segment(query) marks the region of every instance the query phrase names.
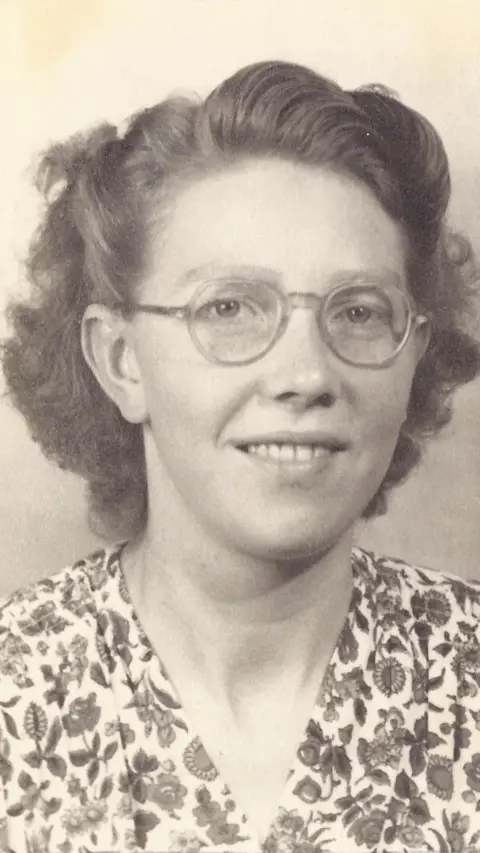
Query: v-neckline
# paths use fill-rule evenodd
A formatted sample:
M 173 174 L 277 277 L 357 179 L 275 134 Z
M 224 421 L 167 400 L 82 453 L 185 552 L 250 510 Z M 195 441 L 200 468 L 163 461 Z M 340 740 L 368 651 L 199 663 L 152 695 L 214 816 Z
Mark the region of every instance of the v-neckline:
M 175 715 L 182 728 L 188 732 L 190 740 L 196 744 L 197 751 L 203 750 L 205 758 L 210 764 L 211 772 L 224 791 L 228 791 L 229 798 L 235 806 L 231 813 L 231 819 L 238 819 L 242 827 L 261 850 L 268 839 L 276 822 L 283 812 L 287 813 L 295 789 L 294 781 L 304 775 L 305 767 L 299 759 L 299 752 L 304 744 L 309 742 L 311 732 L 320 730 L 325 742 L 325 748 L 333 748 L 338 734 L 338 727 L 333 719 L 329 722 L 322 721 L 321 730 L 318 721 L 325 706 L 324 703 L 328 672 L 339 662 L 339 650 L 342 637 L 346 631 L 351 634 L 354 628 L 355 608 L 356 602 L 354 585 L 343 625 L 317 688 L 314 693 L 314 698 L 304 724 L 299 727 L 299 739 L 295 738 L 295 745 L 277 804 L 274 808 L 266 830 L 261 833 L 255 820 L 251 818 L 244 806 L 241 799 L 225 777 L 222 770 L 211 757 L 192 715 L 187 709 L 159 654 L 150 641 L 133 604 L 126 582 L 121 562 L 121 552 L 124 546 L 120 546 L 117 553 L 117 574 L 121 597 L 129 608 L 148 662 L 146 671 L 154 679 L 160 679 L 165 695 L 171 697 L 175 705 Z M 354 557 L 352 553 L 351 567 L 354 575 Z

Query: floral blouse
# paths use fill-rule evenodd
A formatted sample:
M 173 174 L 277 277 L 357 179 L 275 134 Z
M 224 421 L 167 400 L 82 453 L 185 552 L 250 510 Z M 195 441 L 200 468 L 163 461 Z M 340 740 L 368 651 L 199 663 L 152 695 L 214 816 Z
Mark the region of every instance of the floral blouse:
M 0 798 L 0 850 L 18 853 L 118 853 L 128 851 L 203 853 L 349 853 L 353 851 L 427 851 L 475 853 L 480 852 L 480 585 L 355 549 L 352 556 L 354 587 L 349 612 L 295 756 L 276 815 L 266 838 L 260 839 L 207 754 L 178 699 L 174 686 L 139 624 L 120 569 L 121 546 L 113 546 L 84 559 L 59 574 L 16 593 L 0 604 L 0 772 L 3 794 Z

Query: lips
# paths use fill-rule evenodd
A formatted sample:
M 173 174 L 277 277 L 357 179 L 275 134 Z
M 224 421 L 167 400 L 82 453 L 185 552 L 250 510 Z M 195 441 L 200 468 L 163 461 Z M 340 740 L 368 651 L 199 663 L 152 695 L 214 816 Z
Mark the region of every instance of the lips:
M 333 433 L 316 431 L 318 432 L 281 432 L 258 434 L 239 439 L 233 442 L 237 448 L 246 452 L 255 448 L 267 448 L 270 452 L 271 448 L 278 448 L 288 460 L 292 448 L 294 452 L 304 449 L 310 449 L 314 451 L 320 449 L 336 452 L 347 449 L 347 441 Z
M 261 461 L 274 463 L 278 466 L 302 466 L 306 467 L 318 464 L 327 457 L 346 449 L 347 445 L 345 441 L 332 433 L 318 432 L 301 433 L 274 433 L 252 436 L 247 439 L 235 442 L 235 447 L 248 455 Z

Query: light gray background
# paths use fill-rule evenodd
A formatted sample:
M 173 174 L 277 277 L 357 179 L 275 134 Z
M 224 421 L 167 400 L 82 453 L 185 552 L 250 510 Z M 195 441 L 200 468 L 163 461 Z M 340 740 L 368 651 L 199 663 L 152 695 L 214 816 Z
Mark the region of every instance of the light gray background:
M 242 64 L 269 57 L 303 62 L 351 87 L 370 82 L 383 82 L 397 91 L 404 101 L 428 115 L 442 135 L 450 157 L 454 191 L 449 220 L 470 235 L 480 252 L 480 5 L 477 0 L 414 0 L 352 0 L 348 2 L 303 0 L 67 0 L 0 0 L 0 72 L 6 87 L 1 96 L 4 127 L 0 147 L 2 199 L 0 205 L 0 336 L 6 332 L 2 310 L 9 296 L 22 293 L 24 285 L 19 261 L 36 218 L 37 203 L 29 184 L 28 167 L 35 152 L 51 141 L 103 119 L 119 122 L 132 111 L 157 101 L 173 89 L 194 89 L 203 93 Z M 454 421 L 442 437 L 434 441 L 422 466 L 395 495 L 387 516 L 359 530 L 359 540 L 373 548 L 468 577 L 480 577 L 480 379 L 458 394 Z M 99 543 L 87 529 L 81 482 L 50 467 L 29 439 L 24 425 L 5 400 L 0 400 L 0 540 L 2 544 L 0 595 L 41 576 L 49 575 Z

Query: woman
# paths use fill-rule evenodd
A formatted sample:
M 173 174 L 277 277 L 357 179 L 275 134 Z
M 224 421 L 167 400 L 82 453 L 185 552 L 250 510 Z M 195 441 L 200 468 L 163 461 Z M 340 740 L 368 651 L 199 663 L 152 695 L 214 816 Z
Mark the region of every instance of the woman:
M 47 198 L 46 214 L 30 253 L 31 301 L 12 308 L 13 335 L 4 345 L 4 369 L 10 393 L 47 456 L 87 480 L 93 521 L 116 543 L 3 602 L 1 707 L 4 846 L 19 851 L 136 850 L 229 851 L 480 850 L 480 588 L 457 578 L 373 555 L 353 546 L 356 521 L 384 510 L 386 493 L 417 464 L 423 439 L 448 422 L 450 392 L 479 373 L 480 349 L 465 325 L 473 294 L 464 271 L 467 244 L 445 231 L 450 175 L 442 143 L 429 123 L 380 89 L 347 92 L 302 66 L 266 61 L 241 70 L 202 101 L 174 97 L 135 116 L 122 139 L 108 126 L 53 147 L 42 160 L 38 178 Z

